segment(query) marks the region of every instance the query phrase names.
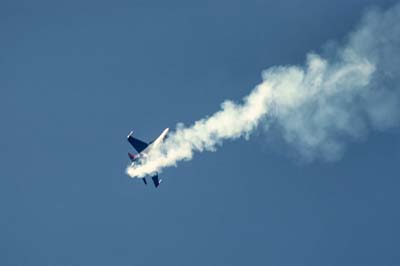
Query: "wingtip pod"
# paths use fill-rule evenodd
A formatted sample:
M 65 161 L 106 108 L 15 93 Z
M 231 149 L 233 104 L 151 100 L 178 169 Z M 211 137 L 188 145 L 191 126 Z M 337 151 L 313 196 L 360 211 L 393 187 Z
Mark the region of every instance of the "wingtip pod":
M 133 131 L 132 131 L 128 134 L 127 138 L 131 137 L 133 135 Z
M 164 130 L 161 135 L 164 140 L 168 135 L 169 131 L 169 128 L 168 128 L 164 129 Z

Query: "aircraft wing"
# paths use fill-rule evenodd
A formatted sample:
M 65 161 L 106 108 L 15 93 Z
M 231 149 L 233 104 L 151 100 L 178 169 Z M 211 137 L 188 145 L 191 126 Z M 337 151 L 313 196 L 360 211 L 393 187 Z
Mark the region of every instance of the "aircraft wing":
M 161 135 L 151 142 L 150 141 L 150 145 L 155 146 L 153 147 L 157 146 L 165 140 L 168 134 L 169 130 L 169 128 L 166 128 L 161 134 Z
M 133 134 L 133 130 L 128 136 L 127 138 L 130 143 L 135 149 L 138 153 L 140 153 L 147 148 L 149 144 L 140 140 L 137 139 L 132 136 Z

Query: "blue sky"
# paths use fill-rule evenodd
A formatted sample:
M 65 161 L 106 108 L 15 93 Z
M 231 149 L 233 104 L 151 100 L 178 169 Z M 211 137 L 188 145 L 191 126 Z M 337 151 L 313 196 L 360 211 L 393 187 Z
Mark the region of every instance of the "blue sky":
M 124 171 L 128 161 L 127 152 L 132 150 L 125 137 L 133 128 L 137 137 L 150 141 L 166 127 L 174 128 L 179 121 L 189 124 L 216 111 L 224 99 L 239 100 L 261 81 L 261 71 L 275 65 L 302 64 L 308 51 L 319 51 L 330 39 L 342 42 L 369 6 L 390 7 L 395 1 L 216 1 L 112 1 L 71 1 L 64 3 L 49 1 L 7 1 L 0 2 L 0 125 L 0 265 L 297 265 L 398 265 L 400 261 L 398 249 L 400 237 L 398 203 L 400 144 L 398 127 L 384 132 L 372 131 L 363 139 L 350 144 L 341 160 L 331 163 L 317 161 L 309 164 L 300 163 L 291 156 L 292 149 L 280 143 L 267 142 L 265 134 L 256 133 L 248 140 L 227 141 L 217 152 L 196 154 L 195 159 L 163 172 L 164 184 L 157 190 L 127 176 Z

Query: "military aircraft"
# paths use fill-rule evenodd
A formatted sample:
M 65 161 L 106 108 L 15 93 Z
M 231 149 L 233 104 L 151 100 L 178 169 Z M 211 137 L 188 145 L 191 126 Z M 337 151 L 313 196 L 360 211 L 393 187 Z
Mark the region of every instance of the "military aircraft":
M 146 158 L 147 154 L 153 149 L 161 144 L 166 138 L 170 128 L 166 128 L 156 139 L 148 143 L 145 142 L 140 140 L 133 137 L 133 131 L 131 131 L 127 137 L 127 138 L 129 142 L 134 148 L 137 152 L 138 153 L 134 155 L 128 152 L 128 155 L 132 162 L 132 164 L 140 164 L 140 161 L 144 158 Z M 158 187 L 162 181 L 162 180 L 158 178 L 158 173 L 156 173 L 151 177 L 155 187 Z M 147 182 L 146 178 L 142 178 L 143 181 L 147 186 Z

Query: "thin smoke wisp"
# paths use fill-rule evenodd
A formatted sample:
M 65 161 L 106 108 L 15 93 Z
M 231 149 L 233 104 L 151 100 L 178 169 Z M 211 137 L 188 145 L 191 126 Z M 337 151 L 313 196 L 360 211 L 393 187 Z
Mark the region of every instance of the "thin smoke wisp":
M 128 166 L 126 172 L 130 177 L 143 177 L 171 166 L 175 166 L 179 161 L 191 160 L 195 152 L 214 151 L 224 140 L 250 136 L 257 127 L 267 130 L 278 130 L 283 140 L 296 149 L 300 155 L 307 159 L 317 159 L 332 160 L 341 156 L 347 142 L 361 137 L 370 129 L 383 130 L 397 125 L 399 120 L 400 48 L 400 4 L 385 11 L 371 10 L 365 15 L 356 29 L 349 34 L 345 44 L 337 47 L 326 56 L 311 53 L 307 55 L 304 66 L 280 66 L 269 68 L 262 73 L 262 82 L 247 96 L 239 104 L 228 100 L 222 103 L 220 110 L 208 117 L 197 121 L 188 128 L 179 123 L 176 129 L 162 145 L 151 151 L 141 164 Z

